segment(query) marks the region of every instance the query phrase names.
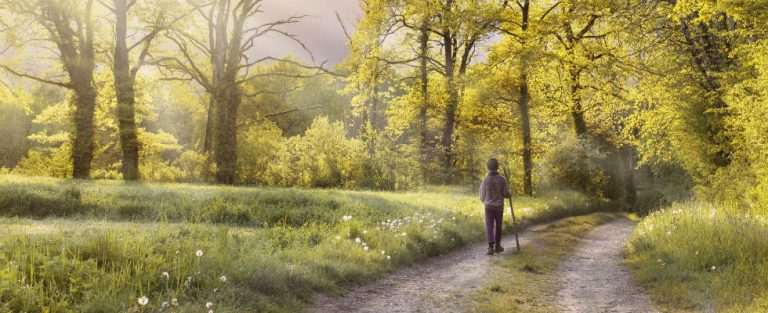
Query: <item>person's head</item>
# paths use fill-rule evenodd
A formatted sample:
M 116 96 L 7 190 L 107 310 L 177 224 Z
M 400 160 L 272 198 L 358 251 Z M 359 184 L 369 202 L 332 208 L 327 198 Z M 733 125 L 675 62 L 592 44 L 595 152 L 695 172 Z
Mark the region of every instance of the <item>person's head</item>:
M 498 171 L 499 167 L 499 163 L 497 159 L 495 158 L 489 158 L 487 162 L 487 169 L 492 172 L 494 172 Z

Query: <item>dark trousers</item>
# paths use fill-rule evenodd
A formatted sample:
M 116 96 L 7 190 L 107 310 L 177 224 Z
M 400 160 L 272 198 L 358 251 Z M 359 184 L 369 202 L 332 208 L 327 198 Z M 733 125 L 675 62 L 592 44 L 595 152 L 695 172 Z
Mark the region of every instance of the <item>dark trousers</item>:
M 503 206 L 485 206 L 485 212 L 486 234 L 487 242 L 490 244 L 500 244 L 502 236 L 502 228 L 503 210 Z

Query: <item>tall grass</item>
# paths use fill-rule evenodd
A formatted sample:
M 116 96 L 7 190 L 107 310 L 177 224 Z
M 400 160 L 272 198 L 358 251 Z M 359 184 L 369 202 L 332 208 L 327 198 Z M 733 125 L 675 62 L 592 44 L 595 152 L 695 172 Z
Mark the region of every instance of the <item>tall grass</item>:
M 0 223 L 4 231 L 0 236 L 0 311 L 53 312 L 91 312 L 208 311 L 207 303 L 217 312 L 276 312 L 295 311 L 311 300 L 315 292 L 339 293 L 345 286 L 366 281 L 423 258 L 440 254 L 483 237 L 482 207 L 474 194 L 457 193 L 445 187 L 419 192 L 381 192 L 231 187 L 172 184 L 136 184 L 108 181 L 79 181 L 7 176 L 0 176 Z M 542 198 L 516 198 L 517 213 L 529 221 L 539 221 L 603 208 L 608 203 L 571 192 L 558 192 Z
M 768 217 L 751 213 L 743 213 L 750 209 L 724 205 L 719 206 L 698 202 L 678 203 L 650 215 L 643 220 L 630 238 L 628 262 L 633 269 L 639 282 L 654 290 L 654 299 L 662 305 L 673 309 L 730 312 L 768 312 Z

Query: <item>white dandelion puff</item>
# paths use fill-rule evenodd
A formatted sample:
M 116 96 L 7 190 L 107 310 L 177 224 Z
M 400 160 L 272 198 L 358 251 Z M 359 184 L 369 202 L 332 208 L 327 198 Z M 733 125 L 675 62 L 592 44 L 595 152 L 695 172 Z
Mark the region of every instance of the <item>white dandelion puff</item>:
M 356 243 L 360 244 L 362 241 L 358 236 L 355 240 Z
M 365 246 L 364 245 L 364 249 L 363 247 L 364 251 L 368 251 L 369 249 L 369 247 Z
M 137 298 L 138 302 L 138 304 L 142 306 L 146 305 L 149 301 L 149 299 L 145 296 L 141 296 L 143 297 Z
M 213 303 L 211 302 L 207 302 L 205 305 L 206 308 L 210 309 L 213 305 Z
M 227 279 L 227 277 L 223 275 L 219 277 L 219 279 L 222 283 L 226 283 Z
M 387 260 L 391 260 L 391 256 L 388 255 L 386 256 Z
M 177 298 L 172 298 L 171 301 L 171 305 L 176 306 L 178 306 L 178 302 Z
M 162 272 L 161 275 L 162 278 L 169 279 L 169 273 L 167 272 Z
M 407 235 L 406 231 L 405 233 L 404 231 L 401 235 L 404 237 L 408 236 Z
M 197 250 L 195 254 L 198 257 L 202 257 L 203 255 L 203 251 L 201 250 Z

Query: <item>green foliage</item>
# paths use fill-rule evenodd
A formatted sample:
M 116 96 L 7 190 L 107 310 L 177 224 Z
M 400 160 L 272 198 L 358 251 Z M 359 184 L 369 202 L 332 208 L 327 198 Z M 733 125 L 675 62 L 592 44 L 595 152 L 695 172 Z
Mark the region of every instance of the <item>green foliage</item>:
M 542 182 L 544 188 L 558 188 L 575 189 L 602 195 L 608 182 L 603 165 L 606 157 L 592 138 L 581 138 L 565 135 L 562 141 L 550 150 L 541 165 L 539 171 L 543 177 Z

